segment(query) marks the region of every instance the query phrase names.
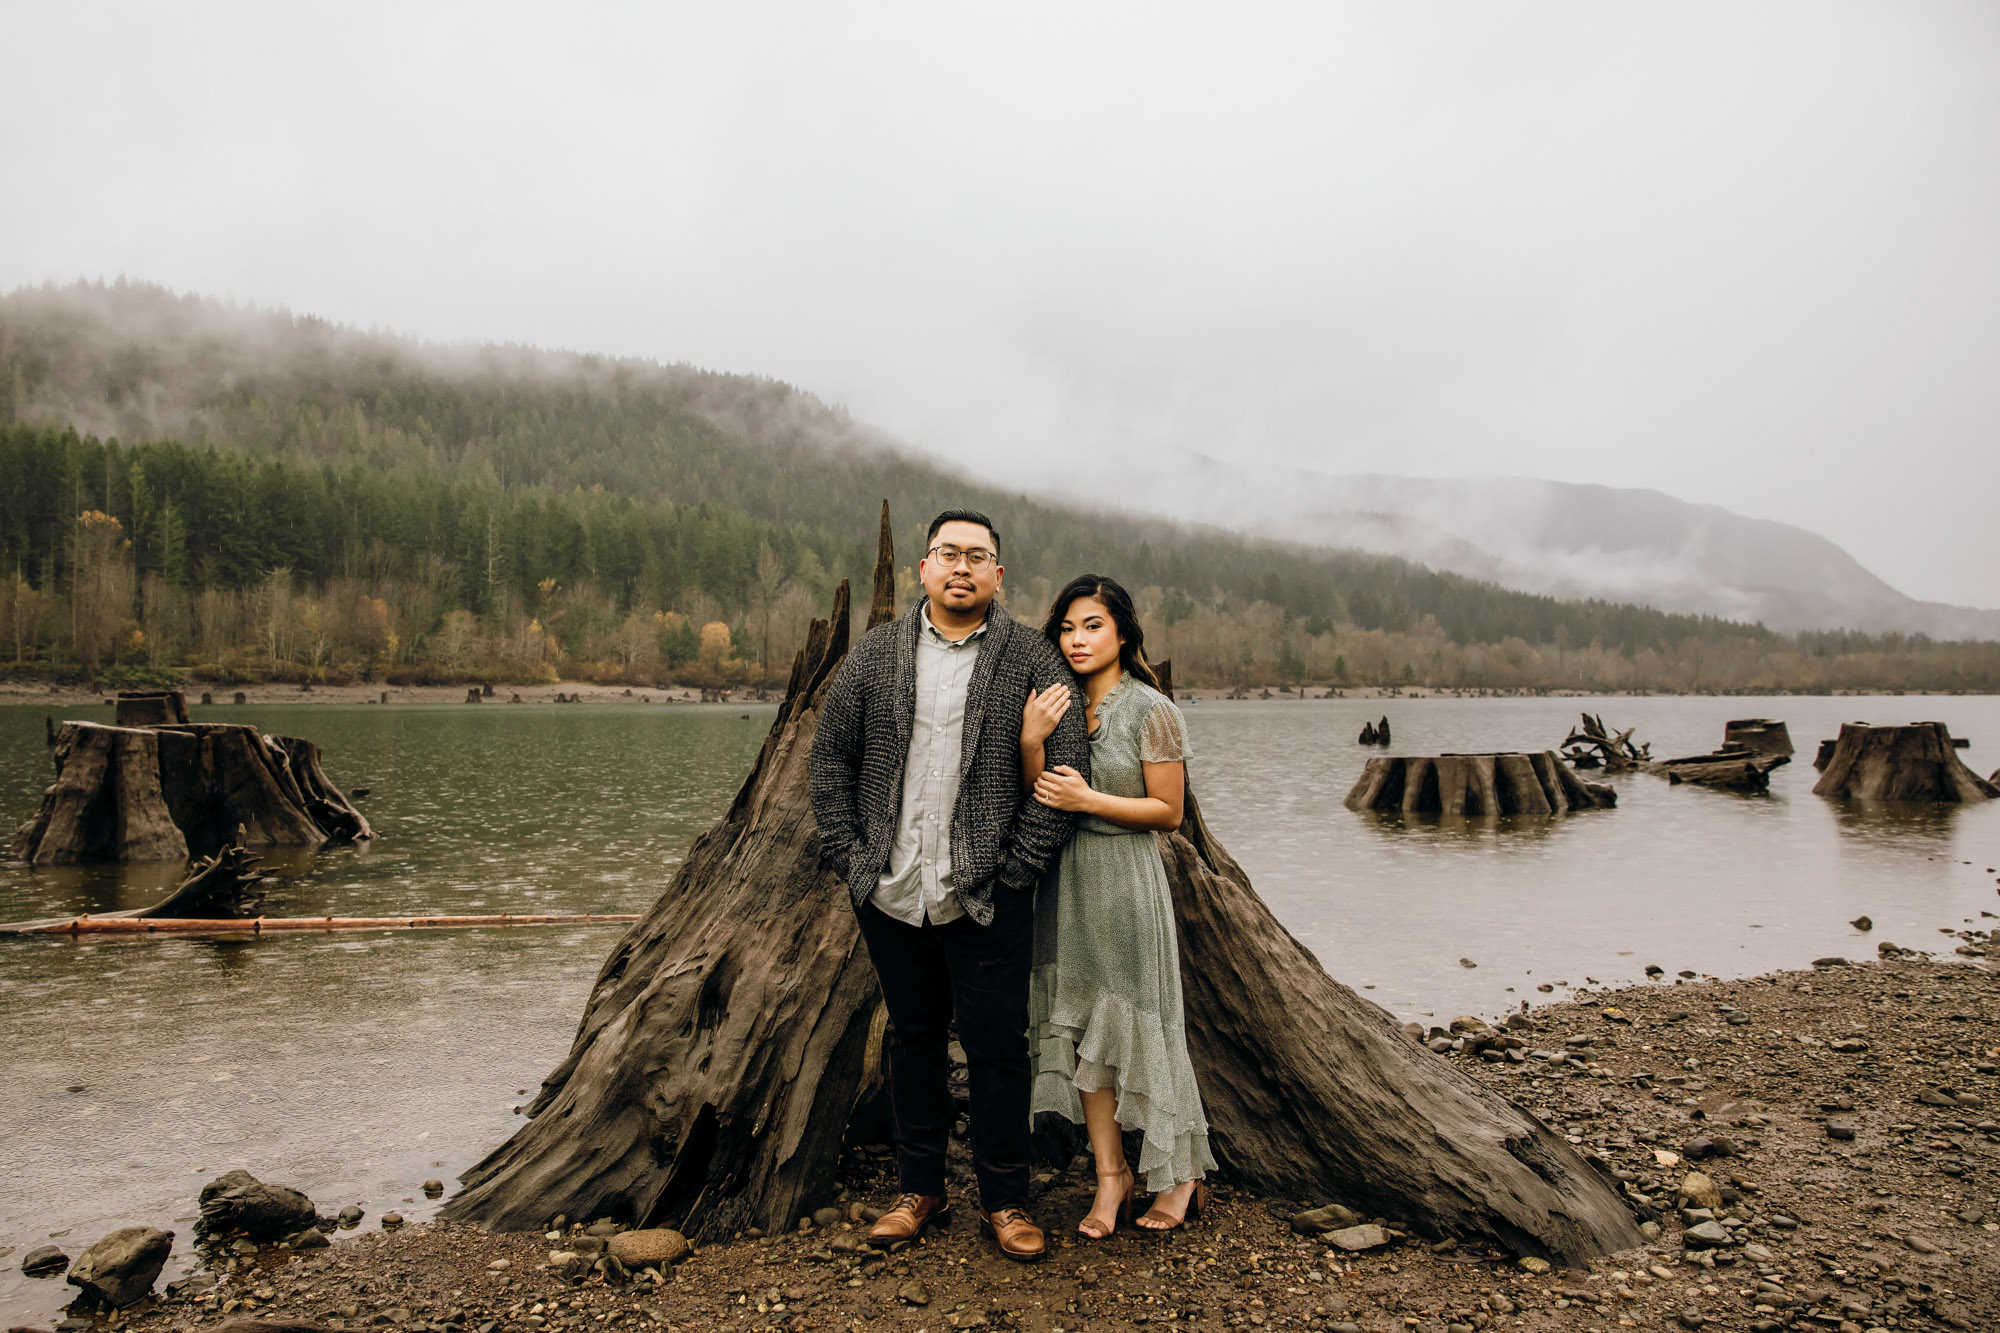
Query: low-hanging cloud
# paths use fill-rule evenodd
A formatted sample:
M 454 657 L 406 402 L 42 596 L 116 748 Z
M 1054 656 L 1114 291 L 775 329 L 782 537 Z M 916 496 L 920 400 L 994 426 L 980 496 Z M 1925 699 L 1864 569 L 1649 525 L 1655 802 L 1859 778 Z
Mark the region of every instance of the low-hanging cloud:
M 977 473 L 1115 495 L 1129 470 L 1193 452 L 1271 467 L 1442 477 L 1501 474 L 1648 487 L 1825 532 L 1907 594 L 1982 606 L 2000 603 L 2000 536 L 1985 499 L 1999 492 L 2000 262 L 1988 240 L 2000 231 L 2000 11 L 1978 4 L 1612 7 L 1566 3 L 1498 9 L 1110 6 L 965 11 L 923 6 L 588 9 L 157 7 L 13 10 L 9 29 L 23 51 L 0 122 L 0 286 L 122 273 L 440 340 L 498 340 L 654 357 L 785 378 Z

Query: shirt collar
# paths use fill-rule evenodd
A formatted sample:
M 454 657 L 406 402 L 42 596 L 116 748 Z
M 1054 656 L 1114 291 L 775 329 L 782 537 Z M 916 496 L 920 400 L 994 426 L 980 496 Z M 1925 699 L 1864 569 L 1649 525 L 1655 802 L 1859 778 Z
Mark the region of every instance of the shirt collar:
M 927 601 L 920 611 L 924 632 L 935 642 L 948 647 L 958 647 L 972 642 L 983 636 L 988 630 L 992 621 L 990 610 L 988 616 L 973 630 L 962 639 L 954 641 L 946 637 L 936 628 L 929 615 Z

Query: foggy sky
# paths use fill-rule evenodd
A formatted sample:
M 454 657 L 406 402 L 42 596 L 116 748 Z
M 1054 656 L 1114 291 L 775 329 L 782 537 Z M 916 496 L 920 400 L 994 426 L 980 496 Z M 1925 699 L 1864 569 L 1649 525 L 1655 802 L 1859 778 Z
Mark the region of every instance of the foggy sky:
M 0 105 L 0 287 L 121 275 L 440 340 L 507 340 L 682 361 L 789 380 L 947 461 L 987 475 L 1115 498 L 1121 470 L 1167 451 L 1422 477 L 1505 474 L 1651 488 L 1822 531 L 1909 595 L 2000 606 L 2000 5 L 1837 2 L 1791 4 L 861 6 L 130 6 L 0 3 L 9 94 Z

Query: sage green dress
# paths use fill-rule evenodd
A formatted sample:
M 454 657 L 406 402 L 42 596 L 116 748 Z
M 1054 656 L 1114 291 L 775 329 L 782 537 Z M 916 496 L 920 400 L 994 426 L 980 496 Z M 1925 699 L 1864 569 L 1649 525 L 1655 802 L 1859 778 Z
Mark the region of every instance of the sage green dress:
M 1041 884 L 1037 901 L 1030 1012 L 1034 1067 L 1033 1108 L 1084 1122 L 1079 1092 L 1115 1088 L 1120 1126 L 1145 1136 L 1136 1171 L 1150 1191 L 1162 1192 L 1214 1169 L 1202 1105 L 1186 1046 L 1173 905 L 1155 834 L 1085 816 Z M 1184 761 L 1188 753 L 1184 720 L 1171 699 L 1128 674 L 1100 703 L 1091 743 L 1092 787 L 1110 796 L 1144 797 L 1143 762 Z

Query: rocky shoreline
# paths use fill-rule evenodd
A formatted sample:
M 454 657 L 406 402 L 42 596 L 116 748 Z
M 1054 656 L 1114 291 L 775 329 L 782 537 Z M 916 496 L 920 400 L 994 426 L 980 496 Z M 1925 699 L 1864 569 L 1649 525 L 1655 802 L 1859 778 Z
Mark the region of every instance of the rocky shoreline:
M 543 1333 L 770 1328 L 1014 1329 L 1050 1333 L 1139 1325 L 1430 1333 L 1493 1329 L 1707 1328 L 1761 1332 L 2000 1328 L 2000 979 L 1975 955 L 1955 964 L 1907 957 L 1726 981 L 1664 983 L 1584 994 L 1488 1024 L 1470 1016 L 1415 1036 L 1554 1125 L 1630 1198 L 1649 1236 L 1647 1247 L 1570 1271 L 1469 1244 L 1427 1243 L 1393 1218 L 1360 1218 L 1330 1200 L 1273 1200 L 1222 1187 L 1209 1213 L 1175 1236 L 1123 1233 L 1094 1245 L 1069 1232 L 1089 1201 L 1088 1161 L 1038 1175 L 1037 1215 L 1051 1233 L 1052 1257 L 1030 1268 L 1003 1261 L 968 1221 L 885 1256 L 861 1244 L 867 1221 L 893 1190 L 880 1149 L 856 1151 L 842 1164 L 841 1197 L 787 1234 L 684 1249 L 676 1237 L 558 1218 L 548 1234 L 500 1235 L 385 1216 L 346 1238 L 358 1218 L 327 1219 L 263 1245 L 216 1229 L 206 1269 L 122 1310 L 72 1314 L 59 1329 L 186 1333 L 254 1319 L 258 1328 L 381 1328 L 387 1333 Z M 961 1161 L 954 1196 L 969 1203 L 971 1184 Z

